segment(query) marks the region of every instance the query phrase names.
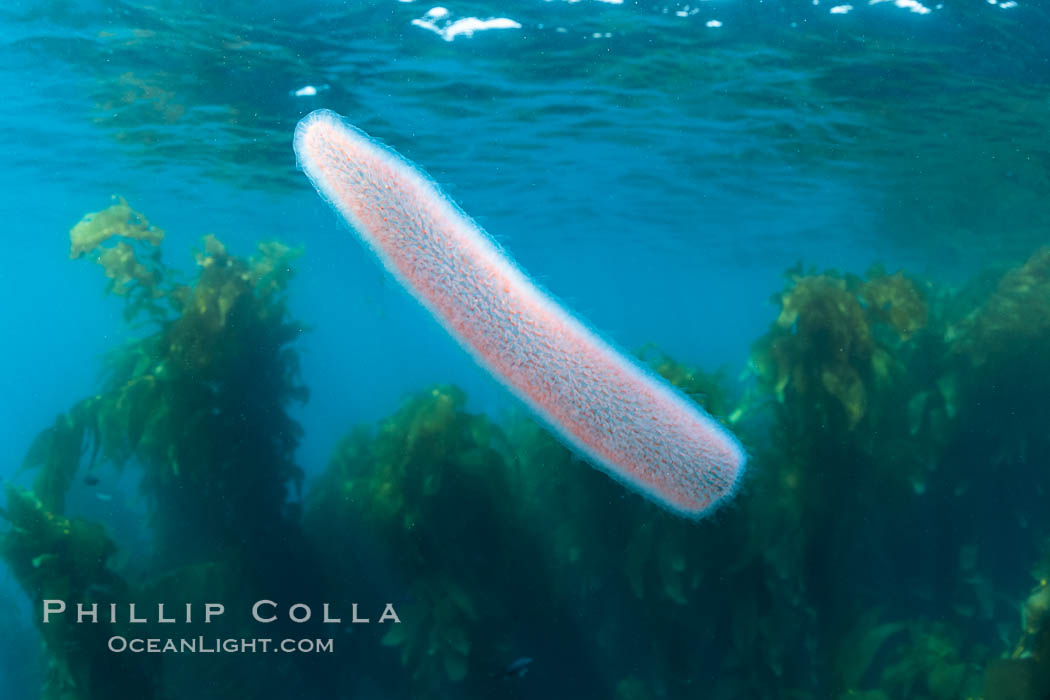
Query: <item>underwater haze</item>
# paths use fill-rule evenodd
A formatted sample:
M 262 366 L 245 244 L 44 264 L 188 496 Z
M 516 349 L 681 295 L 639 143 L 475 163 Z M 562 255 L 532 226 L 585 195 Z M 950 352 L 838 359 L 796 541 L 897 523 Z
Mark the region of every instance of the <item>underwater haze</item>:
M 1050 693 L 1050 140 L 1050 7 L 1032 0 L 517 0 L 218 3 L 12 0 L 1 7 L 0 209 L 11 227 L 0 282 L 8 329 L 1 353 L 0 560 L 0 697 L 60 700 L 223 698 L 805 698 L 1034 700 Z M 680 518 L 595 469 L 466 353 L 333 213 L 297 166 L 291 138 L 300 119 L 327 108 L 419 166 L 539 284 L 611 343 L 650 367 L 739 439 L 749 464 L 733 499 L 709 519 Z M 193 637 L 333 639 L 331 653 L 137 654 L 109 649 L 113 637 Z M 157 607 L 224 602 L 219 623 L 42 622 L 43 600 Z M 279 602 L 280 620 L 266 626 L 247 613 L 259 599 Z M 315 617 L 299 625 L 284 615 L 290 603 L 311 604 Z M 377 622 L 388 603 L 401 622 Z M 321 622 L 324 602 L 343 622 Z

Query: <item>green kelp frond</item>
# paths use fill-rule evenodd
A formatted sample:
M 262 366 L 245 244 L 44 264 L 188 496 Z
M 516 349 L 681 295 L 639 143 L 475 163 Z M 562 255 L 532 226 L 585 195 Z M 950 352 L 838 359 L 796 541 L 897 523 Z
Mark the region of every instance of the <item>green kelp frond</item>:
M 34 486 L 34 492 L 50 510 L 61 513 L 64 508 L 65 495 L 72 483 L 82 460 L 85 441 L 85 417 L 82 411 L 74 410 L 69 413 L 58 416 L 52 426 L 39 433 L 33 441 L 22 463 L 23 469 L 39 469 Z
M 422 539 L 416 533 L 437 528 L 452 542 L 460 535 L 490 526 L 496 502 L 508 494 L 508 472 L 503 454 L 497 447 L 503 440 L 500 430 L 485 417 L 465 412 L 465 393 L 453 386 L 439 386 L 409 397 L 395 414 L 381 421 L 374 435 L 368 430 L 358 428 L 340 442 L 325 477 L 326 487 L 315 491 L 319 496 L 314 508 L 340 510 L 339 502 L 352 504 L 372 527 L 378 528 L 392 541 L 404 541 L 405 546 L 396 548 L 403 555 L 429 562 L 437 553 L 427 547 L 442 546 L 438 537 Z
M 128 585 L 108 567 L 108 560 L 116 550 L 101 524 L 78 519 L 69 519 L 51 512 L 31 493 L 9 485 L 6 490 L 6 506 L 2 514 L 12 527 L 0 533 L 0 557 L 10 568 L 15 578 L 31 599 L 34 610 L 43 610 L 43 600 L 67 601 L 67 615 L 44 626 L 41 617 L 34 616 L 50 655 L 42 697 L 46 700 L 103 700 L 135 697 L 144 700 L 154 697 L 156 659 L 138 658 L 121 665 L 121 673 L 106 673 L 112 666 L 112 656 L 106 646 L 107 637 L 117 631 L 102 617 L 98 624 L 76 624 L 70 619 L 75 601 L 89 604 L 101 595 L 106 602 L 128 601 Z
M 382 639 L 382 645 L 399 649 L 401 663 L 416 681 L 444 678 L 457 684 L 466 678 L 470 665 L 472 646 L 471 639 L 479 636 L 479 615 L 470 595 L 452 577 L 427 577 L 416 582 L 413 588 L 415 602 L 408 607 L 402 623 L 391 626 Z
M 879 622 L 878 616 L 869 614 L 844 638 L 838 657 L 842 698 L 852 697 L 856 693 L 883 692 L 890 697 L 911 697 L 944 700 L 980 696 L 982 677 L 979 666 L 965 654 L 976 652 L 978 660 L 985 649 L 967 649 L 960 634 L 943 624 L 923 622 Z
M 3 514 L 13 527 L 2 534 L 2 556 L 11 567 L 21 584 L 35 596 L 68 600 L 70 595 L 84 590 L 90 583 L 108 581 L 112 575 L 106 568 L 106 561 L 116 548 L 106 535 L 101 524 L 75 519 L 71 520 L 51 512 L 30 492 L 8 485 L 6 491 L 6 506 Z M 59 573 L 61 567 L 68 568 Z
M 349 562 L 362 548 L 360 533 L 368 533 L 367 541 L 381 544 L 382 556 L 409 585 L 412 593 L 401 623 L 386 630 L 382 645 L 396 648 L 414 686 L 421 691 L 447 682 L 477 684 L 480 691 L 489 678 L 473 672 L 477 651 L 487 665 L 519 610 L 501 590 L 500 582 L 525 580 L 530 574 L 532 547 L 518 518 L 503 432 L 484 416 L 466 412 L 466 395 L 454 386 L 438 386 L 408 397 L 394 414 L 380 421 L 376 429 L 356 428 L 339 442 L 329 467 L 310 491 L 303 526 L 318 548 L 347 552 L 331 561 L 340 582 L 362 576 Z
M 58 416 L 53 425 L 36 436 L 23 460 L 22 468 L 36 471 L 33 490 L 49 510 L 59 513 L 63 512 L 65 495 L 81 467 L 91 469 L 104 462 L 122 468 L 135 453 L 148 425 L 156 416 L 151 412 L 156 396 L 157 382 L 154 375 L 141 371 L 136 376 L 106 392 L 81 400 L 66 413 Z

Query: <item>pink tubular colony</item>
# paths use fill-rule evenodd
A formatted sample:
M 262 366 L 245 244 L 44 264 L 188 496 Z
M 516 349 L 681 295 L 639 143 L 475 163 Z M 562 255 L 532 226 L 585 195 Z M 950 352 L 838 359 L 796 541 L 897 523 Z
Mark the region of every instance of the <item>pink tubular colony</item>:
M 296 128 L 294 146 L 300 165 L 320 193 L 371 248 L 385 265 L 477 360 L 549 423 L 561 436 L 609 474 L 677 513 L 699 518 L 730 497 L 743 471 L 745 456 L 737 441 L 709 416 L 659 378 L 622 355 L 535 285 L 464 212 L 452 203 L 424 173 L 329 110 L 319 110 L 305 117 Z

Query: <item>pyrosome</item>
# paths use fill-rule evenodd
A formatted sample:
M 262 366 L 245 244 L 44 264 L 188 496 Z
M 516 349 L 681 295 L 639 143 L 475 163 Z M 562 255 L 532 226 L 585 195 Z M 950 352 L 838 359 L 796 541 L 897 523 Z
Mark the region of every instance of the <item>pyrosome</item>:
M 712 418 L 653 373 L 623 355 L 536 285 L 505 253 L 416 166 L 326 109 L 305 116 L 295 131 L 294 146 L 300 166 L 317 189 L 400 282 L 419 300 L 475 359 L 543 418 L 562 438 L 608 474 L 679 514 L 695 517 L 706 515 L 732 495 L 747 461 L 739 443 Z

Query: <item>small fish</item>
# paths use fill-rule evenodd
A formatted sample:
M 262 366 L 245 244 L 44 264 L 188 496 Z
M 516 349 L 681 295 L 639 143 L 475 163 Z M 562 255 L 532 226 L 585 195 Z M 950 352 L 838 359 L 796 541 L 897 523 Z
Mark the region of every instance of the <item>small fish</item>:
M 96 476 L 91 474 L 87 474 L 83 479 L 83 483 L 88 486 L 94 486 L 100 483 L 100 479 Z
M 105 502 L 112 501 L 112 495 L 105 493 L 100 492 L 96 494 L 97 499 Z
M 529 657 L 520 657 L 507 665 L 504 669 L 493 676 L 506 679 L 513 678 L 521 678 L 526 674 L 530 666 L 534 660 Z

